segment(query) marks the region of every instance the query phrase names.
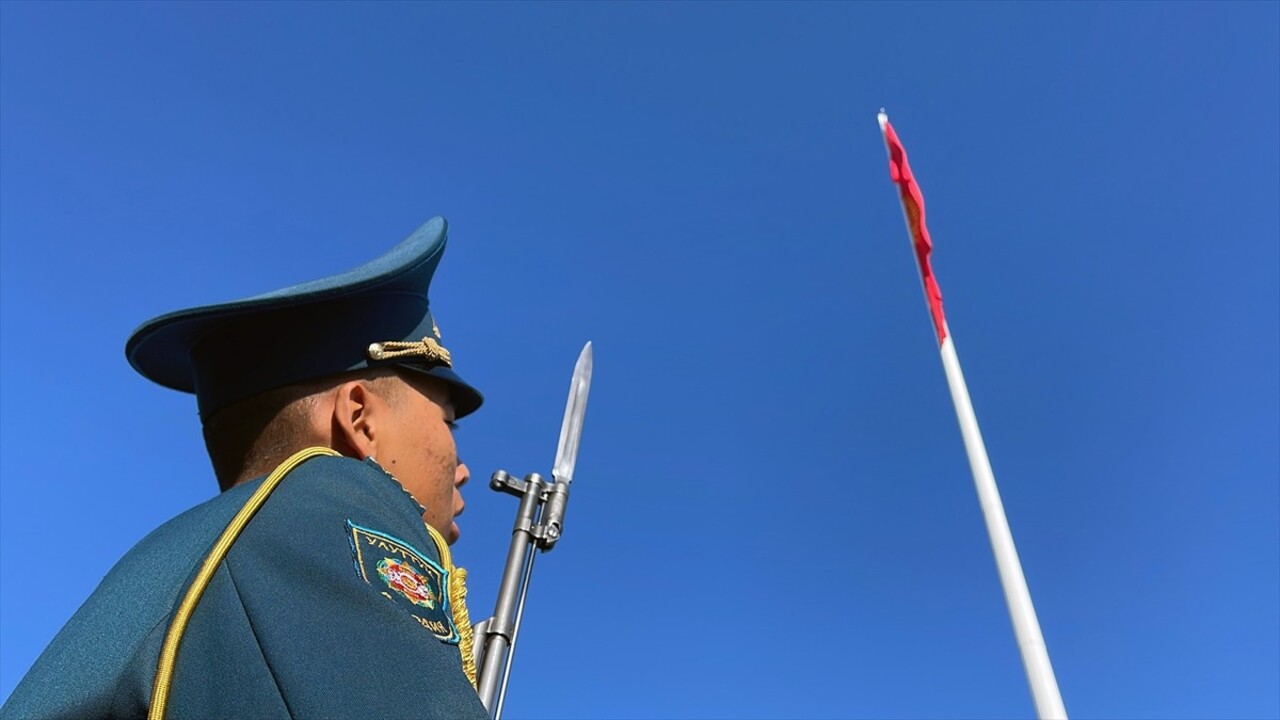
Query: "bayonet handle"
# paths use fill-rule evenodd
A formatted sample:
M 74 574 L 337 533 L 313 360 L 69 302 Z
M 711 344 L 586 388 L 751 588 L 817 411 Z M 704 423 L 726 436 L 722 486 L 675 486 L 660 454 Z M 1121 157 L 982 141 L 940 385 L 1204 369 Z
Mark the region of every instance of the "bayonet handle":
M 539 546 L 545 551 L 551 551 L 562 535 L 563 524 L 569 493 L 569 484 L 565 482 L 554 482 L 547 491 L 549 494 L 543 514 L 543 523 L 544 531 L 542 541 Z

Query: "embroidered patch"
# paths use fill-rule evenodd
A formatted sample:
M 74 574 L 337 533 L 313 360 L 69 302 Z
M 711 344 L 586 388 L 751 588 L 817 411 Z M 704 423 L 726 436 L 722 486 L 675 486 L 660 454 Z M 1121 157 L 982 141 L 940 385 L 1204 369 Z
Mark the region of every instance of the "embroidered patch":
M 409 563 L 390 558 L 385 558 L 377 562 L 377 571 L 380 578 L 389 586 L 418 606 L 435 609 L 440 599 L 438 593 L 434 592 L 428 579 L 415 571 Z
M 437 638 L 452 645 L 459 642 L 460 635 L 453 621 L 448 592 L 448 572 L 409 544 L 387 534 L 365 528 L 348 521 L 347 526 L 350 532 L 350 541 L 357 572 L 363 580 L 389 600 L 406 610 L 424 628 Z

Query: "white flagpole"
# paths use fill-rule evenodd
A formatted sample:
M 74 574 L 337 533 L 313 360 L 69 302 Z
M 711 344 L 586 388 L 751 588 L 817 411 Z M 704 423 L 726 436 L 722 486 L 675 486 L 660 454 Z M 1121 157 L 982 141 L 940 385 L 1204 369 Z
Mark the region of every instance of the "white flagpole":
M 942 362 L 955 409 L 997 566 L 1038 717 L 1042 720 L 1066 719 L 1067 715 L 1010 530 L 949 328 L 942 319 L 940 350 Z M 889 140 L 886 132 L 887 116 L 882 109 L 877 117 L 889 153 Z M 903 209 L 909 236 L 914 246 L 915 240 L 905 205 Z

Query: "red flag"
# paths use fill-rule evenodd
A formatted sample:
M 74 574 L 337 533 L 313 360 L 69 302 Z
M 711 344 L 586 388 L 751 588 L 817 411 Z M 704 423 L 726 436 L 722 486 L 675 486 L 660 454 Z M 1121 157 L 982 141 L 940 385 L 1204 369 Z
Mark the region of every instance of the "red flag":
M 922 193 L 911 171 L 905 149 L 886 117 L 883 123 L 884 135 L 889 152 L 891 178 L 898 187 L 908 226 L 922 278 L 931 316 L 941 345 L 946 336 L 946 325 L 943 312 L 941 292 L 931 267 L 930 260 L 932 244 L 925 222 L 925 207 Z

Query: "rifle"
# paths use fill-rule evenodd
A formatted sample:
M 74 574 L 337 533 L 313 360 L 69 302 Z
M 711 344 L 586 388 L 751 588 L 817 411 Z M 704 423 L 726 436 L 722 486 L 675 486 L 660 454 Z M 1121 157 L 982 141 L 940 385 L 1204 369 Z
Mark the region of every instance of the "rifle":
M 474 649 L 480 698 L 493 720 L 500 720 L 527 593 L 537 551 L 550 552 L 562 536 L 563 522 L 577 457 L 592 374 L 592 343 L 587 341 L 577 360 L 572 378 L 550 484 L 535 472 L 518 480 L 502 470 L 495 471 L 490 481 L 490 489 L 520 498 L 511 542 L 500 584 L 493 616 L 474 625 Z

